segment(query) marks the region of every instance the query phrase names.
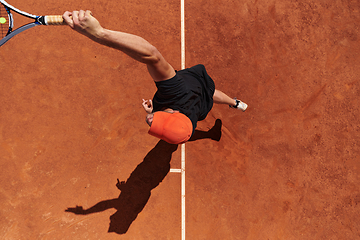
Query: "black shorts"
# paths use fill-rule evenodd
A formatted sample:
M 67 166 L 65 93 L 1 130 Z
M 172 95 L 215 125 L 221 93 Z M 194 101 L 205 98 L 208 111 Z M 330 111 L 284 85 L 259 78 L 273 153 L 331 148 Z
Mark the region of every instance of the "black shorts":
M 177 110 L 189 117 L 193 124 L 195 130 L 198 121 L 204 120 L 211 109 L 213 105 L 213 97 L 215 89 L 214 81 L 211 78 L 207 73 L 204 65 L 199 64 L 193 67 L 178 71 L 174 77 L 168 80 L 156 82 L 156 85 L 158 89 L 154 96 L 153 100 L 154 112 L 163 110 L 165 108 L 170 108 L 174 110 Z

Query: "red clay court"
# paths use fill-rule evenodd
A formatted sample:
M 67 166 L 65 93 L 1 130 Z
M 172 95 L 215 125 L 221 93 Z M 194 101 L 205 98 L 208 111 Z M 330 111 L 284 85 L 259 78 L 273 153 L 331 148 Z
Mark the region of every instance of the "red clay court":
M 351 240 L 360 239 L 360 110 L 360 31 L 360 2 L 356 0 L 281 0 L 259 1 L 255 0 L 217 1 L 184 0 L 184 9 L 180 0 L 132 1 L 40 1 L 7 0 L 10 4 L 24 11 L 37 14 L 61 14 L 67 10 L 89 9 L 105 28 L 127 32 L 141 36 L 157 47 L 176 70 L 203 63 L 219 89 L 249 104 L 247 112 L 236 111 L 216 104 L 205 120 L 198 123 L 198 129 L 204 131 L 212 130 L 210 135 L 178 147 L 167 144 L 147 134 L 142 98 L 151 99 L 156 89 L 144 65 L 115 50 L 99 45 L 76 33 L 66 26 L 34 28 L 16 36 L 0 48 L 1 69 L 0 108 L 0 239 L 9 240 L 107 239 L 138 240 L 146 239 L 231 240 Z M 184 39 L 181 34 L 181 14 L 185 16 Z M 184 185 L 181 175 L 186 172 Z M 181 169 L 182 162 L 186 162 L 186 168 Z M 185 191 L 185 205 L 181 200 Z

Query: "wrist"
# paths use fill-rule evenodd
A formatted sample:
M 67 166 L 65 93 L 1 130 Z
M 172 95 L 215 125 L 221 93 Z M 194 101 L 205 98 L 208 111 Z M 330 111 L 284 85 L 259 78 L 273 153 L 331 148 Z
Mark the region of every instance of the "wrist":
M 102 40 L 106 38 L 106 29 L 105 29 L 100 26 L 95 32 L 94 31 L 93 37 L 98 40 Z

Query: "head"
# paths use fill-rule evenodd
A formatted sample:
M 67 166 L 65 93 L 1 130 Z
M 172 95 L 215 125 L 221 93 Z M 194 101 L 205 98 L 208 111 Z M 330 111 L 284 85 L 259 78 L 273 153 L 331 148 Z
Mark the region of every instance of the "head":
M 151 114 L 147 114 L 146 119 L 147 124 L 151 127 L 152 121 L 153 121 L 154 113 L 149 113 Z M 165 109 L 161 112 L 174 113 L 179 113 L 179 111 L 178 110 L 174 110 L 169 108 Z
M 174 144 L 180 144 L 186 142 L 191 137 L 193 129 L 192 123 L 188 117 L 181 113 L 177 111 L 161 111 L 149 114 L 148 114 L 145 121 L 149 124 L 150 128 L 148 133 L 153 136 L 157 137 L 169 143 Z

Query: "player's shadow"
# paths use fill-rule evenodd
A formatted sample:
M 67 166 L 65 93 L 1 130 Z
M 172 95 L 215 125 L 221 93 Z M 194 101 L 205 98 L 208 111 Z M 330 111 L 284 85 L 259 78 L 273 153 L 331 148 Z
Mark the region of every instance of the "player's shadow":
M 108 232 L 114 232 L 120 234 L 126 233 L 132 223 L 136 218 L 138 214 L 142 211 L 149 199 L 151 194 L 151 190 L 158 186 L 169 172 L 170 168 L 171 155 L 177 150 L 178 145 L 169 144 L 161 139 L 154 148 L 146 155 L 144 159 L 135 169 L 125 183 L 118 180 L 117 187 L 121 192 L 118 198 L 102 201 L 93 206 L 88 209 L 83 209 L 82 205 L 74 208 L 69 208 L 64 211 L 82 215 L 84 215 L 104 211 L 111 208 L 115 208 L 117 211 L 110 218 L 110 224 Z M 192 141 L 208 138 L 219 141 L 221 136 L 221 120 L 216 120 L 214 127 L 208 131 L 195 131 L 191 140 Z
M 219 119 L 218 118 L 215 122 L 214 126 L 209 130 L 207 131 L 195 130 L 193 136 L 188 140 L 190 141 L 194 141 L 202 139 L 211 139 L 216 141 L 220 141 L 221 137 L 221 135 L 222 121 Z

